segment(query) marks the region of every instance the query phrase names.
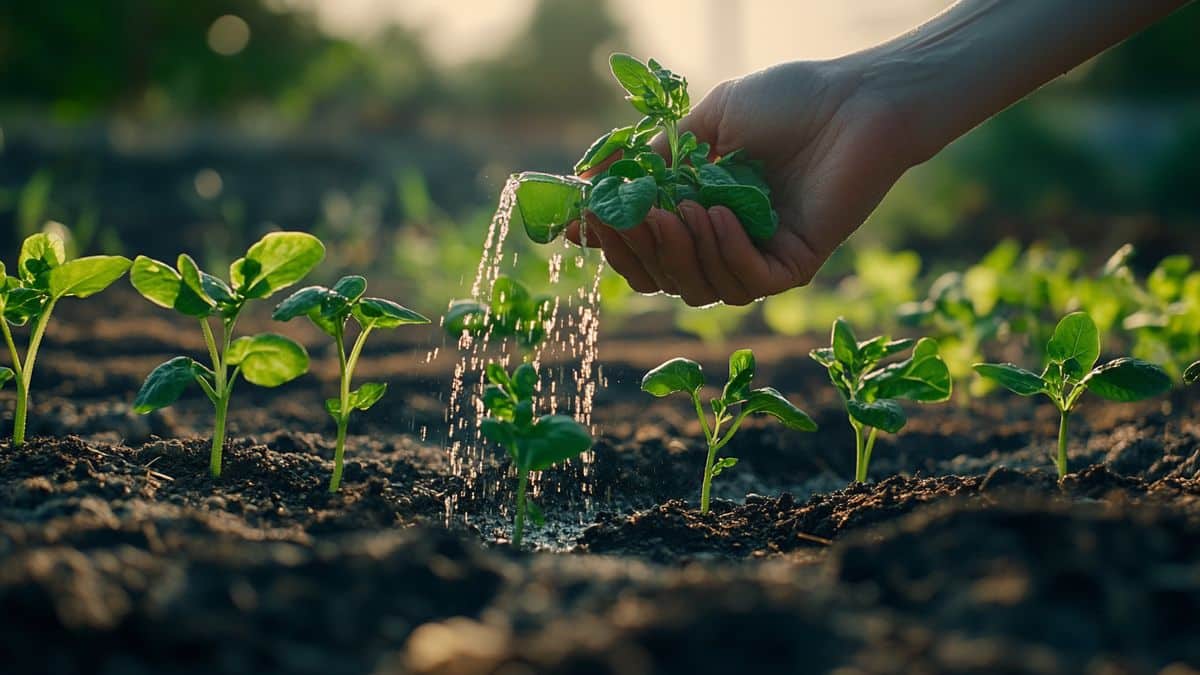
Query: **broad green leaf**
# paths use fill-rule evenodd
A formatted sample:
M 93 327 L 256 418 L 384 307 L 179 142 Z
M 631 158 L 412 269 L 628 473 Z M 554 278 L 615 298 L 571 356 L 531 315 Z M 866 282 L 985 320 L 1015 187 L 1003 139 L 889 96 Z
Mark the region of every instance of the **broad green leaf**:
M 500 363 L 494 362 L 489 362 L 485 368 L 485 374 L 488 381 L 492 384 L 498 385 L 506 388 L 511 388 L 511 379 L 505 369 Z
M 484 390 L 482 398 L 485 409 L 493 416 L 502 419 L 509 420 L 513 419 L 514 409 L 513 401 L 504 387 L 497 384 L 489 384 Z
M 973 366 L 974 370 L 985 378 L 995 381 L 1011 391 L 1022 396 L 1030 396 L 1046 392 L 1047 387 L 1041 376 L 1037 374 L 1009 363 L 996 364 L 980 363 Z
M 426 324 L 430 322 L 428 318 L 416 312 L 387 299 L 369 297 L 360 299 L 354 306 L 353 311 L 356 320 L 365 328 L 393 328 L 404 325 L 417 324 Z
M 137 394 L 132 407 L 137 414 L 144 414 L 168 406 L 177 401 L 187 387 L 196 382 L 196 378 L 199 374 L 199 367 L 191 358 L 180 356 L 171 359 L 159 365 L 148 375 Z
M 184 285 L 210 306 L 216 304 L 216 300 L 208 296 L 202 276 L 202 272 L 193 259 L 188 254 L 180 254 L 177 259 L 177 269 Z
M 489 418 L 481 420 L 479 430 L 484 438 L 500 445 L 506 449 L 515 462 L 516 429 L 514 425 L 510 422 Z
M 874 387 L 876 396 L 885 399 L 904 399 L 921 402 L 935 402 L 947 400 L 951 396 L 952 382 L 948 367 L 939 355 L 937 341 L 930 338 L 921 338 L 914 349 L 912 357 L 902 362 L 891 365 L 867 377 L 867 385 Z
M 538 419 L 529 432 L 519 439 L 518 469 L 528 471 L 538 471 L 545 470 L 563 461 L 576 457 L 590 448 L 593 441 L 587 429 L 570 417 L 563 415 L 546 415 Z
M 526 172 L 516 176 L 519 182 L 516 192 L 516 208 L 514 212 L 519 218 L 528 236 L 537 243 L 548 243 L 556 239 L 571 222 L 579 220 L 582 214 L 582 206 L 591 185 L 587 182 L 570 176 L 560 176 L 536 172 Z
M 1085 380 L 1087 389 L 1106 399 L 1121 402 L 1134 402 L 1165 393 L 1172 388 L 1172 380 L 1166 371 L 1157 365 L 1136 358 L 1124 357 L 1109 362 L 1093 370 Z
M 240 283 L 235 279 L 235 287 L 249 298 L 264 298 L 303 279 L 325 256 L 325 247 L 319 239 L 310 234 L 299 232 L 271 232 L 250 247 L 239 270 Z
M 513 419 L 518 428 L 524 429 L 529 427 L 532 423 L 533 419 L 533 403 L 531 399 L 522 399 L 517 401 L 514 405 Z
M 698 177 L 703 185 L 737 185 L 737 182 L 731 174 L 719 165 L 713 164 L 703 164 L 698 169 Z
M 790 401 L 774 388 L 765 387 L 750 391 L 742 407 L 742 413 L 747 414 L 761 413 L 773 416 L 790 428 L 805 431 L 815 431 L 817 427 L 816 423 L 803 411 L 793 405 Z
M 535 310 L 532 298 L 525 286 L 509 276 L 501 275 L 496 278 L 492 285 L 490 307 L 494 320 L 505 325 L 510 329 L 514 329 L 516 321 L 533 317 Z
M 610 176 L 616 176 L 631 180 L 643 177 L 649 173 L 643 166 L 633 159 L 619 159 L 606 169 L 605 175 Z
M 331 290 L 341 296 L 347 301 L 352 302 L 360 298 L 366 290 L 367 282 L 365 278 L 359 275 L 349 275 L 341 277 L 334 285 Z
M 48 299 L 48 295 L 40 289 L 18 287 L 10 290 L 5 298 L 4 311 L 4 319 L 15 325 L 23 325 L 31 319 L 40 315 Z
M 1189 365 L 1186 369 L 1183 375 L 1184 381 L 1189 384 L 1193 384 L 1199 380 L 1200 380 L 1200 361 L 1196 361 Z
M 627 54 L 621 53 L 615 53 L 610 56 L 610 67 L 614 76 L 624 89 L 633 97 L 644 98 L 648 95 L 660 101 L 666 98 L 664 90 L 658 78 L 645 63 Z M 649 114 L 647 110 L 642 110 L 644 114 Z
M 704 379 L 701 366 L 694 361 L 683 358 L 675 358 L 665 362 L 647 373 L 642 380 L 641 389 L 657 397 L 662 397 L 677 392 L 685 392 L 694 396 L 704 384 Z
M 200 276 L 202 289 L 207 296 L 220 304 L 234 303 L 235 299 L 232 290 L 226 282 L 215 276 L 201 271 Z
M 665 160 L 662 156 L 654 152 L 644 152 L 637 155 L 635 158 L 636 163 L 643 168 L 646 173 L 659 177 L 665 176 L 667 169 Z
M 809 352 L 810 357 L 826 368 L 831 366 L 837 361 L 835 355 L 833 348 L 815 348 Z
M 744 400 L 749 392 L 749 385 L 755 373 L 755 358 L 751 349 L 741 349 L 732 353 L 729 360 L 729 378 L 724 388 L 722 396 L 723 402 L 728 405 Z
M 331 291 L 323 286 L 310 286 L 299 289 L 290 295 L 277 306 L 272 314 L 272 319 L 278 321 L 288 321 L 298 316 L 306 315 L 315 310 L 319 310 Z
M 56 300 L 66 296 L 85 298 L 103 290 L 124 275 L 131 265 L 131 260 L 121 256 L 90 256 L 69 261 L 48 271 L 48 289 L 51 297 Z
M 653 177 L 647 176 L 626 182 L 622 177 L 610 176 L 599 181 L 590 194 L 587 206 L 602 222 L 618 230 L 629 230 L 642 222 L 653 205 L 658 192 L 657 183 Z
M 725 206 L 731 210 L 748 234 L 754 239 L 761 241 L 771 238 L 778 228 L 778 216 L 772 208 L 768 195 L 758 188 L 750 185 L 719 185 L 705 184 L 700 188 L 700 203 L 706 208 L 717 206 Z
M 882 430 L 889 433 L 898 432 L 906 424 L 907 418 L 902 408 L 894 401 L 885 399 L 868 403 L 856 400 L 850 400 L 847 404 L 848 412 L 853 419 L 864 425 Z
M 17 266 L 17 275 L 24 281 L 31 284 L 36 282 L 40 274 L 65 262 L 66 258 L 64 242 L 59 236 L 45 233 L 36 233 L 26 238 L 22 244 L 19 254 Z
M 135 289 L 144 297 L 159 306 L 175 310 L 186 315 L 196 317 L 206 317 L 212 312 L 212 306 L 184 284 L 179 273 L 167 264 L 144 256 L 137 256 L 130 269 L 130 280 Z
M 523 363 L 513 372 L 512 379 L 512 388 L 517 397 L 521 399 L 528 399 L 532 397 L 535 392 L 538 381 L 538 377 L 536 369 L 530 363 Z
M 623 127 L 614 129 L 595 140 L 576 163 L 573 169 L 575 174 L 579 175 L 589 171 L 601 164 L 615 153 L 630 146 L 636 131 L 634 127 Z
M 443 327 L 450 335 L 459 336 L 464 330 L 473 335 L 482 333 L 486 327 L 485 318 L 488 310 L 478 302 L 467 300 L 457 300 L 451 304 L 444 318 Z
M 0 366 L 0 388 L 2 388 L 6 383 L 14 378 L 15 374 L 11 368 Z
M 852 370 L 859 358 L 858 341 L 849 323 L 842 318 L 837 318 L 833 324 L 831 338 L 831 344 L 836 360 Z
M 265 333 L 257 335 L 239 338 L 232 343 L 226 353 L 226 359 L 229 365 L 240 366 L 243 377 L 249 382 L 263 387 L 275 387 L 297 378 L 308 370 L 309 358 L 303 347 L 290 339 L 278 334 Z
M 1047 347 L 1047 354 L 1051 360 L 1064 365 L 1073 360 L 1079 367 L 1073 374 L 1077 376 L 1092 368 L 1100 355 L 1100 341 L 1098 329 L 1091 317 L 1086 312 L 1075 312 L 1064 317 L 1057 325 Z
M 769 197 L 771 193 L 771 189 L 764 177 L 763 165 L 761 161 L 745 159 L 742 150 L 736 150 L 718 159 L 715 163 L 735 179 L 737 184 L 756 187 Z
M 363 411 L 368 410 L 384 396 L 387 390 L 387 383 L 368 382 L 362 384 L 359 388 L 350 392 L 349 401 L 351 407 Z

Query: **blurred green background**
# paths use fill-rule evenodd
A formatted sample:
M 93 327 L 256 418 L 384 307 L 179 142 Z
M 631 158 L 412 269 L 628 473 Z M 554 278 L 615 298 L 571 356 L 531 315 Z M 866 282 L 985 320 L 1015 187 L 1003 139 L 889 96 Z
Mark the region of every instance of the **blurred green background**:
M 786 58 L 823 58 L 866 46 L 918 24 L 944 7 L 947 0 L 871 0 L 844 7 L 817 2 L 720 0 L 637 3 L 625 0 L 526 0 L 512 3 L 350 0 L 107 0 L 0 4 L 0 239 L 10 253 L 20 238 L 51 221 L 69 226 L 76 249 L 172 256 L 182 249 L 218 265 L 268 229 L 307 229 L 329 241 L 332 254 L 323 277 L 353 269 L 383 276 L 416 307 L 435 311 L 467 291 L 499 190 L 509 172 L 531 169 L 565 172 L 593 137 L 631 116 L 603 65 L 613 49 L 656 58 L 691 78 L 694 99 L 719 80 Z M 1136 244 L 1130 273 L 1145 275 L 1167 254 L 1200 254 L 1200 61 L 1195 56 L 1200 7 L 1195 3 L 988 122 L 906 177 L 812 286 L 748 308 L 685 309 L 667 299 L 633 296 L 617 277 L 604 278 L 606 331 L 633 331 L 629 316 L 655 314 L 670 321 L 637 323 L 719 340 L 736 331 L 801 333 L 826 327 L 830 316 L 851 311 L 859 321 L 889 323 L 898 303 L 921 300 L 943 272 L 973 265 L 998 244 L 1070 256 L 1070 274 L 1092 274 L 1125 241 Z M 535 287 L 546 280 L 545 258 L 563 249 L 522 244 L 523 274 Z M 1083 302 L 1078 292 L 1059 305 Z

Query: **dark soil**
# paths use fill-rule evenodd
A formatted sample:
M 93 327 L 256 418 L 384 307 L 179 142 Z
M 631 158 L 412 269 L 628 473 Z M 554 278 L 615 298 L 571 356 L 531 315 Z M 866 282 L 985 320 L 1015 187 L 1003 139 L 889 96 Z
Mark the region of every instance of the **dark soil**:
M 641 373 L 671 353 L 699 357 L 712 372 L 722 372 L 722 352 L 693 343 L 601 341 L 607 387 L 598 397 L 596 461 L 544 473 L 537 498 L 549 521 L 531 534 L 536 552 L 515 552 L 506 543 L 512 482 L 499 455 L 482 460 L 473 479 L 454 475 L 445 449 L 444 396 L 456 358 L 451 348 L 426 363 L 436 332 L 400 332 L 369 347 L 359 378 L 386 379 L 392 387 L 383 404 L 354 420 L 343 489 L 328 495 L 333 433 L 319 406 L 334 384 L 331 355 L 319 336 L 295 327 L 316 359 L 316 374 L 274 391 L 243 387 L 236 395 L 222 478 L 208 478 L 207 402 L 194 394 L 168 410 L 141 418 L 128 409 L 141 377 L 165 357 L 202 348 L 189 325 L 153 315 L 115 318 L 65 310 L 46 341 L 35 386 L 31 443 L 0 451 L 0 672 L 65 674 L 281 673 L 352 674 L 841 672 L 845 673 L 1191 673 L 1200 671 L 1200 431 L 1200 398 L 1186 390 L 1154 402 L 1122 406 L 1087 400 L 1072 431 L 1072 474 L 1059 483 L 1047 458 L 1057 424 L 1052 411 L 1015 396 L 915 409 L 903 434 L 879 438 L 870 484 L 847 487 L 853 455 L 851 434 L 822 375 L 804 357 L 810 345 L 768 337 L 754 342 L 763 383 L 778 387 L 814 414 L 822 430 L 802 435 L 756 419 L 728 447 L 742 462 L 716 480 L 713 513 L 701 516 L 695 506 L 703 457 L 698 426 L 684 401 L 650 400 L 636 391 Z

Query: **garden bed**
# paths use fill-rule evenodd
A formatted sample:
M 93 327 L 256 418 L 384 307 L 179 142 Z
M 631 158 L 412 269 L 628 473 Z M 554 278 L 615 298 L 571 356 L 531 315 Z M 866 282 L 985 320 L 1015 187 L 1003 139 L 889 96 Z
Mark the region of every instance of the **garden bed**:
M 718 373 L 728 352 L 670 340 L 600 341 L 607 388 L 597 395 L 595 463 L 545 472 L 537 496 L 548 522 L 528 534 L 534 553 L 507 547 L 512 486 L 504 461 L 485 462 L 474 482 L 452 474 L 443 444 L 447 393 L 457 356 L 449 344 L 426 362 L 439 333 L 417 329 L 369 344 L 360 371 L 392 385 L 388 399 L 353 421 L 343 486 L 335 496 L 325 492 L 332 461 L 333 425 L 320 406 L 333 387 L 337 368 L 325 340 L 306 326 L 288 327 L 313 353 L 315 373 L 273 391 L 247 387 L 236 392 L 223 476 L 215 482 L 207 474 L 211 407 L 197 395 L 142 418 L 128 408 L 145 372 L 171 354 L 204 349 L 195 332 L 114 291 L 104 301 L 62 309 L 41 357 L 26 448 L 0 447 L 0 656 L 14 673 L 397 673 L 586 672 L 627 674 L 768 671 L 894 673 L 1006 672 L 1185 673 L 1200 668 L 1200 442 L 1200 397 L 1188 391 L 1130 406 L 1088 400 L 1072 429 L 1072 474 L 1059 484 L 1049 456 L 1057 426 L 1055 410 L 1003 394 L 965 404 L 916 408 L 899 436 L 880 436 L 868 485 L 846 487 L 854 468 L 853 436 L 824 373 L 807 355 L 810 343 L 776 338 L 753 339 L 761 379 L 807 409 L 822 428 L 816 433 L 793 433 L 767 421 L 750 422 L 728 447 L 742 461 L 715 481 L 713 513 L 696 511 L 704 441 L 686 400 L 652 399 L 636 389 L 641 375 L 668 354 L 688 354 Z M 103 314 L 114 305 L 129 308 L 126 317 Z M 272 326 L 248 316 L 247 330 Z

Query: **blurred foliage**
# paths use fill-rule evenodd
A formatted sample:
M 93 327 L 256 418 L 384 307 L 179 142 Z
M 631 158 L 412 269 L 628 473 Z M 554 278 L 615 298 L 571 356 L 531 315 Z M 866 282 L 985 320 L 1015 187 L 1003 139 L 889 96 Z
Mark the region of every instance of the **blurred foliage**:
M 1120 46 L 1099 57 L 1086 67 L 1077 84 L 1078 89 L 1095 95 L 1145 98 L 1176 99 L 1188 98 L 1194 101 L 1200 96 L 1200 60 L 1195 57 L 1195 41 L 1200 32 L 1200 3 L 1193 2 L 1179 10 L 1167 19 L 1131 38 Z

